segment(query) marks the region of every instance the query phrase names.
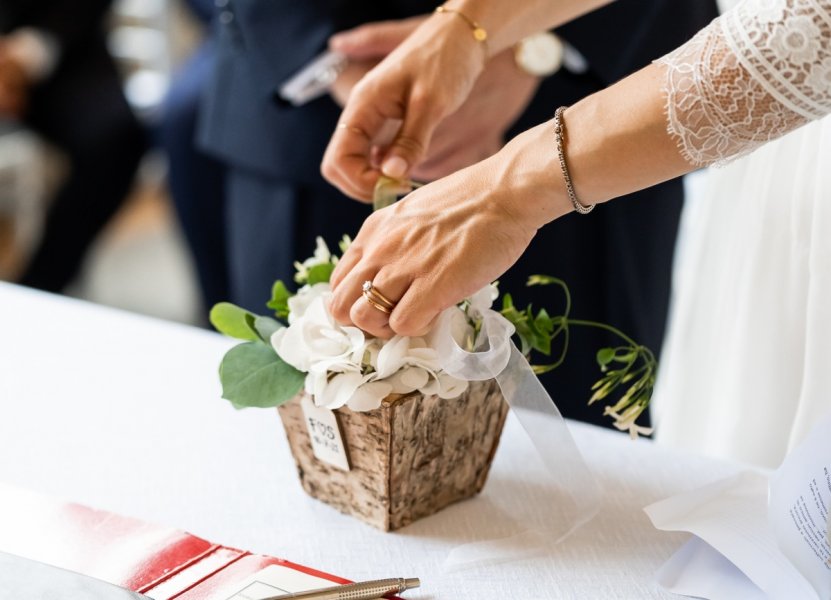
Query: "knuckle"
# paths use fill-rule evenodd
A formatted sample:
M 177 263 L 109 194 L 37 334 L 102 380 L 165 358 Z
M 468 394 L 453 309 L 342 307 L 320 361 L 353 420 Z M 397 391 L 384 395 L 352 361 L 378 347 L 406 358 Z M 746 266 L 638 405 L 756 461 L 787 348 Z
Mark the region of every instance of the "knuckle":
M 424 154 L 426 150 L 424 145 L 420 140 L 408 135 L 402 135 L 396 140 L 395 145 L 398 148 L 412 155 L 420 156 Z
M 334 182 L 338 175 L 338 171 L 335 165 L 335 161 L 331 156 L 327 154 L 323 159 L 320 166 L 320 173 L 327 181 Z
M 391 316 L 389 322 L 389 327 L 396 333 L 403 336 L 417 336 L 420 332 L 417 324 L 413 322 L 412 318 L 403 311 L 395 310 Z
M 336 294 L 332 299 L 329 307 L 333 318 L 340 323 L 347 324 L 351 322 L 350 318 L 351 306 L 352 306 L 345 298 L 343 294 Z

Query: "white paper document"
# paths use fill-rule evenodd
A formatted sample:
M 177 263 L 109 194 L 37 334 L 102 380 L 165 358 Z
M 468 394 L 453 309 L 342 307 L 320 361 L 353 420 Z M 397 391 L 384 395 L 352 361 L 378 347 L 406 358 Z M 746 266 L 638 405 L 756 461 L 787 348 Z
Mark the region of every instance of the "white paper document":
M 828 513 L 831 506 L 831 414 L 819 423 L 804 442 L 793 450 L 777 471 L 769 477 L 760 473 L 746 472 L 681 495 L 653 504 L 645 509 L 657 529 L 689 532 L 695 535 L 657 573 L 658 582 L 668 591 L 686 596 L 716 600 L 739 598 L 783 600 L 831 600 L 831 549 Z

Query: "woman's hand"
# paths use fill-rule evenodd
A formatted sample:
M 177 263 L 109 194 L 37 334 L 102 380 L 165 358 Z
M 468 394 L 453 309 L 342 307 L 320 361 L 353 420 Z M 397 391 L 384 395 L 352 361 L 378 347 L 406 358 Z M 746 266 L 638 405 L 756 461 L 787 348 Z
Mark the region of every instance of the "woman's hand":
M 447 175 L 493 155 L 504 145 L 506 133 L 531 100 L 539 84 L 539 79 L 526 73 L 516 66 L 512 50 L 506 50 L 490 59 L 467 99 L 458 110 L 438 124 L 421 162 L 413 166 L 409 176 L 420 181 L 431 181 Z M 342 107 L 346 105 L 353 88 L 368 71 L 397 47 L 426 20 L 427 15 L 402 20 L 371 23 L 337 34 L 330 39 L 330 48 L 343 54 L 349 59 L 349 64 L 333 85 L 330 94 Z M 391 140 L 375 140 L 380 143 L 371 150 L 370 163 L 376 168 L 389 150 L 383 146 Z
M 493 157 L 419 189 L 403 200 L 370 216 L 332 275 L 334 297 L 330 307 L 336 319 L 343 323 L 352 323 L 371 334 L 381 337 L 424 334 L 440 311 L 472 294 L 504 273 L 522 254 L 541 225 L 571 210 L 558 172 L 551 168 L 552 149 L 550 123 L 520 135 Z M 360 294 L 363 281 L 371 281 L 374 287 L 397 305 L 390 316 L 372 305 Z
M 466 24 L 461 20 L 447 17 L 453 15 L 432 15 L 352 89 L 338 126 L 324 156 L 322 170 L 323 176 L 352 198 L 369 201 L 376 182 L 381 172 L 393 178 L 405 178 L 425 157 L 433 132 L 441 121 L 459 108 L 470 93 L 487 60 L 485 45 L 475 40 Z M 372 147 L 384 142 L 381 138 L 397 120 L 402 125 L 382 159 L 380 169 L 372 164 Z

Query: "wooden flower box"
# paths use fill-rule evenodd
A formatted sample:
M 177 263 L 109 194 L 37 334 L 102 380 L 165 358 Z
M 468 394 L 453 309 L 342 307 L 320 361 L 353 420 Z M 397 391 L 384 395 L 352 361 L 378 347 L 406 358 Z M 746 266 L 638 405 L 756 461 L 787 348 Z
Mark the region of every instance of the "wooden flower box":
M 307 493 L 346 514 L 354 516 L 382 530 L 395 530 L 434 513 L 455 502 L 474 496 L 483 488 L 501 435 L 508 408 L 495 381 L 471 382 L 467 391 L 459 398 L 448 400 L 417 393 L 388 396 L 377 410 L 356 413 L 345 407 L 334 411 L 348 459 L 349 471 L 330 465 L 315 456 L 306 417 L 301 403 L 303 394 L 278 408 L 296 464 L 301 484 Z

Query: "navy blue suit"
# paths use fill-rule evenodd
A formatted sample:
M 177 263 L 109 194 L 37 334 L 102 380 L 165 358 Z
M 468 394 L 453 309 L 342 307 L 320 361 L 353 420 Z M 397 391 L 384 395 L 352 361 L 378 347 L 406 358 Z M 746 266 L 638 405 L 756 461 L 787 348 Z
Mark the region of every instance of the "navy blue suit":
M 323 235 L 332 246 L 343 233 L 356 233 L 368 209 L 342 196 L 319 177 L 319 163 L 340 111 L 328 96 L 298 108 L 282 107 L 273 100 L 278 85 L 323 50 L 331 33 L 371 21 L 399 18 L 432 11 L 436 2 L 307 0 L 302 3 L 274 0 L 219 0 L 223 4 L 217 68 L 206 101 L 200 138 L 203 145 L 229 166 L 228 226 L 232 299 L 254 310 L 262 310 L 271 282 L 277 278 L 291 279 L 293 260 L 311 255 L 315 235 Z M 519 263 L 501 279 L 503 289 L 538 306 L 558 307 L 560 299 L 553 289 L 524 290 L 524 280 L 530 273 L 547 273 L 565 278 L 573 290 L 576 316 L 612 322 L 657 350 L 661 344 L 668 300 L 670 264 L 682 198 L 681 182 L 671 182 L 598 209 L 589 216 L 570 215 L 543 229 Z M 546 80 L 533 102 L 516 126 L 521 129 L 551 118 L 557 106 L 570 103 L 608 85 L 682 43 L 717 14 L 712 0 L 620 0 L 561 29 L 560 33 L 589 59 L 590 71 L 577 76 L 564 71 Z M 597 377 L 594 352 L 609 341 L 605 334 L 573 332 L 570 358 L 562 369 L 543 380 L 567 416 L 602 421 L 598 411 L 585 408 L 589 386 Z
M 225 168 L 222 163 L 196 146 L 196 133 L 202 95 L 213 73 L 216 60 L 216 41 L 211 33 L 214 10 L 214 0 L 188 0 L 188 5 L 205 26 L 207 35 L 201 44 L 176 74 L 164 103 L 162 119 L 159 130 L 160 142 L 168 157 L 168 182 L 173 204 L 191 253 L 200 287 L 204 308 L 202 321 L 207 325 L 208 309 L 214 304 L 228 299 L 229 295 L 225 225 Z

